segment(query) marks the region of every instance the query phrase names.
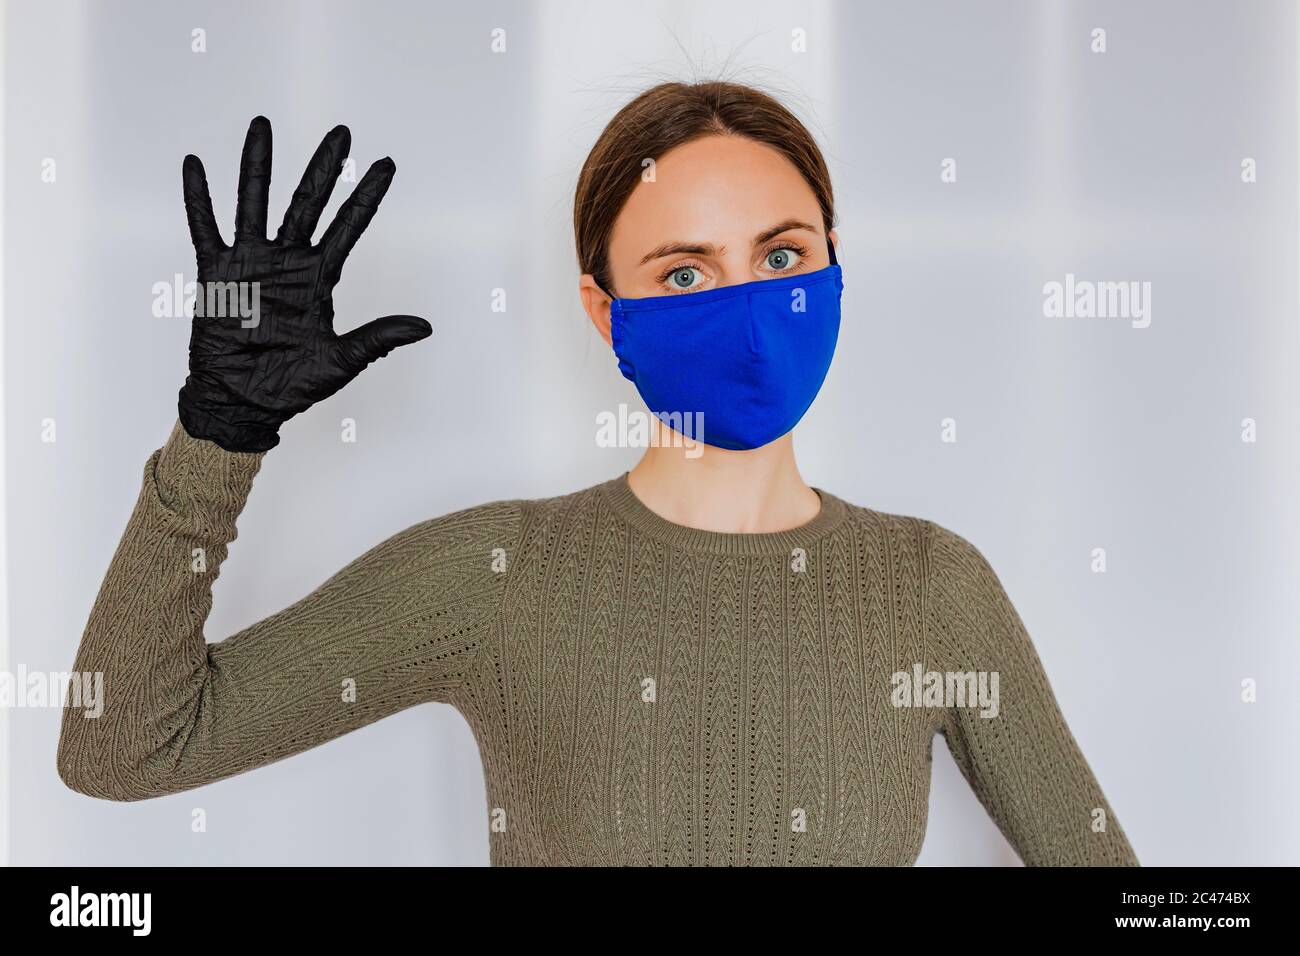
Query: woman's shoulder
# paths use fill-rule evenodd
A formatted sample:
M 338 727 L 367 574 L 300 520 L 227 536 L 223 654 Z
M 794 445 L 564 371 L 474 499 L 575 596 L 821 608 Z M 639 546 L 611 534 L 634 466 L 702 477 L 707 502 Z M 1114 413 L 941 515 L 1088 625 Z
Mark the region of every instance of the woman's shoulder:
M 466 533 L 499 537 L 502 530 L 508 528 L 520 529 L 523 525 L 534 525 L 568 517 L 591 510 L 599 499 L 602 488 L 610 482 L 602 482 L 578 490 L 549 496 L 490 499 L 481 503 L 461 508 L 421 522 L 410 529 L 443 534 L 458 529 Z
M 840 498 L 850 525 L 900 558 L 912 557 L 925 566 L 927 573 L 947 573 L 964 569 L 969 573 L 984 573 L 988 563 L 981 551 L 970 539 L 950 526 L 930 518 L 908 512 L 893 511 L 856 504 Z

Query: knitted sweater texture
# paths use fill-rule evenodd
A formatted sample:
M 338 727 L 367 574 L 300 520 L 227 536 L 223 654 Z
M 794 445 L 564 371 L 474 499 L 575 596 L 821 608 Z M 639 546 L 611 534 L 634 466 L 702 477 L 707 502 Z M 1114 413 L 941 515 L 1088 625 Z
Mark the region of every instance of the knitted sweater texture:
M 931 521 L 853 506 L 818 488 L 823 507 L 812 522 L 784 533 L 726 534 L 676 526 L 647 509 L 627 486 L 626 475 L 563 497 L 490 503 L 417 524 L 376 545 L 299 602 L 215 644 L 204 638 L 212 587 L 264 454 L 232 454 L 176 428 L 146 464 L 142 491 L 90 615 L 73 670 L 104 673 L 104 708 L 98 719 L 65 709 L 57 757 L 59 775 L 75 791 L 110 800 L 137 800 L 188 790 L 281 760 L 414 705 L 433 701 L 454 705 L 471 725 L 484 764 L 491 861 L 494 865 L 910 865 L 925 835 L 934 736 L 941 734 L 977 797 L 1026 864 L 1034 865 L 1136 865 L 1138 860 L 1064 720 L 1031 640 L 992 568 L 971 543 Z

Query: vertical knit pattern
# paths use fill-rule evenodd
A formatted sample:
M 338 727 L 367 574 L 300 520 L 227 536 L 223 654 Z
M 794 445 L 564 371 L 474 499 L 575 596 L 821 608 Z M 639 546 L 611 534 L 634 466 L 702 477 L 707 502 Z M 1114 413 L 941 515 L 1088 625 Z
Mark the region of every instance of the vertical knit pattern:
M 1136 865 L 1137 860 L 1062 716 L 1031 640 L 993 570 L 969 541 L 928 521 L 855 507 L 821 490 L 821 513 L 802 528 L 769 534 L 725 534 L 675 526 L 644 508 L 621 477 L 573 494 L 548 500 L 493 503 L 415 525 L 369 550 L 300 602 L 222 641 L 208 645 L 203 633 L 216 574 L 263 456 L 231 454 L 178 429 L 146 465 L 144 487 L 91 615 L 74 668 L 105 673 L 106 711 L 98 721 L 65 711 L 57 768 L 70 787 L 97 797 L 129 801 L 189 789 L 282 759 L 420 702 L 456 705 L 473 728 L 485 768 L 492 862 L 497 865 L 906 865 L 915 862 L 925 833 L 933 739 L 941 734 L 980 801 L 1027 864 Z M 982 717 L 977 705 L 900 706 L 894 674 L 921 671 L 998 673 L 998 716 Z

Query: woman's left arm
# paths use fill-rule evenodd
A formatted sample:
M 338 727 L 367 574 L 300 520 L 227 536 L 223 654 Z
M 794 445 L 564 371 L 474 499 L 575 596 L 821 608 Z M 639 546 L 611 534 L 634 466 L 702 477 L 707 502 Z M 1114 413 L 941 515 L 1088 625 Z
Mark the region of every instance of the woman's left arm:
M 1038 655 L 1020 617 L 988 561 L 968 540 L 927 520 L 928 543 L 924 605 L 927 650 L 948 684 L 968 690 L 966 701 L 946 702 L 941 730 L 959 768 L 998 827 L 1028 866 L 1136 866 L 1140 864 L 1088 763 L 1067 726 Z

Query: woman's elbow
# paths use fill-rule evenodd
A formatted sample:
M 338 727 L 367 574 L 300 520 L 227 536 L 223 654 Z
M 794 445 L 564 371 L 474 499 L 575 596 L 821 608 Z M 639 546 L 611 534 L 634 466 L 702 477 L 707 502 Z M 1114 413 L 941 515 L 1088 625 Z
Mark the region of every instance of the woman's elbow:
M 86 746 L 84 741 L 74 742 L 66 734 L 61 736 L 56 755 L 56 768 L 59 777 L 68 788 L 78 793 L 98 799 L 119 802 L 140 800 L 159 795 L 158 791 L 151 788 L 137 768 L 128 766 L 128 762 L 108 751 Z

